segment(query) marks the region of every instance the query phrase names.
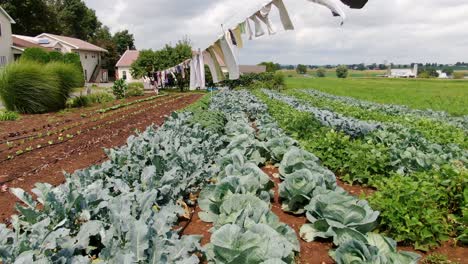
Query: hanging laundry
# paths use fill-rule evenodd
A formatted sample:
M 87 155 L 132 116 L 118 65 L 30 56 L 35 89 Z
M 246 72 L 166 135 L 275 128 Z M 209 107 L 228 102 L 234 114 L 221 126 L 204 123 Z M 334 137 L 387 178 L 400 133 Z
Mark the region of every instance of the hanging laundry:
M 249 18 L 254 22 L 255 32 L 255 37 L 259 37 L 265 35 L 265 33 L 260 21 L 256 13 Z
M 203 58 L 206 65 L 208 65 L 210 72 L 212 77 L 213 83 L 218 83 L 220 82 L 217 69 L 216 70 L 215 59 L 213 59 L 209 51 L 204 51 L 203 54 Z
M 356 9 L 361 9 L 367 4 L 368 0 L 342 0 L 340 1 L 347 5 L 351 8 Z
M 199 69 L 198 71 L 199 77 L 198 75 L 199 83 L 199 88 L 202 89 L 206 89 L 205 72 L 205 67 L 204 58 L 202 52 L 199 52 L 197 56 L 198 58 L 198 65 Z
M 249 19 L 246 19 L 245 23 L 244 21 L 245 25 L 246 33 L 249 37 L 249 40 L 252 40 L 253 38 L 253 34 L 254 34 L 250 24 Z
M 283 0 L 273 0 L 272 4 L 273 3 L 276 6 L 279 11 L 280 19 L 282 23 L 284 30 L 294 30 L 294 26 L 291 20 L 288 12 L 284 4 Z
M 209 54 L 214 64 L 214 70 L 216 73 L 218 81 L 219 82 L 223 81 L 225 78 L 224 74 L 218 60 L 214 50 L 213 47 L 209 47 L 207 51 Z M 217 83 L 216 81 L 215 83 Z
M 197 79 L 196 81 L 197 76 L 196 69 L 196 65 L 195 61 L 196 61 L 195 57 L 191 60 L 190 65 L 190 82 L 189 89 L 192 90 L 196 90 L 197 86 L 196 87 Z
M 342 19 L 341 25 L 342 23 L 343 25 L 346 18 L 346 15 L 339 5 L 338 2 L 338 0 L 308 0 L 310 1 L 324 6 L 330 9 L 333 15 L 336 16 L 340 16 Z
M 212 47 L 216 54 L 218 59 L 219 59 L 218 61 L 220 65 L 226 65 L 226 60 L 223 52 L 221 46 L 221 41 L 219 40 L 215 42 Z
M 233 32 L 230 28 L 228 31 L 230 35 L 231 40 L 233 45 L 237 46 L 237 42 Z
M 243 48 L 244 44 L 243 46 L 242 32 L 239 24 L 233 31 L 233 33 L 237 43 L 237 45 L 239 48 Z
M 225 33 L 223 37 L 220 40 L 221 47 L 225 58 L 225 62 L 229 72 L 229 79 L 234 80 L 239 79 L 240 76 L 238 60 L 237 59 L 237 53 L 236 46 L 232 45 L 232 42 L 230 38 L 230 34 L 229 33 Z
M 267 27 L 269 35 L 277 34 L 276 33 L 276 31 L 269 17 L 269 13 L 271 12 L 271 6 L 272 4 L 270 3 L 262 8 L 261 10 L 256 13 L 256 15 Z

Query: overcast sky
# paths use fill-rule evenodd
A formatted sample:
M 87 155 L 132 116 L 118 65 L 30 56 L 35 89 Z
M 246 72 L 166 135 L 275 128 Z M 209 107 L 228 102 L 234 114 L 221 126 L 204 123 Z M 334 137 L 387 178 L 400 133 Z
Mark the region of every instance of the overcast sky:
M 363 10 L 352 10 L 342 5 L 348 17 L 344 25 L 340 27 L 340 19 L 332 17 L 329 10 L 306 0 L 284 0 L 297 30 L 287 32 L 279 31 L 276 35 L 263 37 L 250 41 L 246 41 L 245 48 L 241 50 L 240 60 L 242 64 L 251 64 L 263 61 L 272 61 L 284 64 L 328 64 L 351 63 L 381 63 L 385 60 L 397 63 L 428 62 L 453 63 L 459 61 L 468 61 L 468 0 L 371 0 Z M 190 38 L 196 48 L 207 48 L 221 33 L 221 23 L 231 27 L 244 19 L 264 4 L 266 0 L 118 0 L 111 1 L 92 0 L 85 0 L 89 7 L 95 9 L 100 20 L 111 28 L 113 32 L 123 29 L 129 29 L 135 36 L 137 49 L 158 49 L 167 43 L 174 43 L 186 36 Z M 274 8 L 271 17 L 277 23 L 278 12 Z M 276 23 L 277 29 L 282 29 L 281 25 Z

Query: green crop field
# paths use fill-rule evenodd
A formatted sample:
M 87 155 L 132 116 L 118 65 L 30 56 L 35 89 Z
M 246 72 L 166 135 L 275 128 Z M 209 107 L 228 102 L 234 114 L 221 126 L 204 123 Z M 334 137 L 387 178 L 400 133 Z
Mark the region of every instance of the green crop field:
M 408 106 L 417 109 L 429 109 L 445 111 L 453 115 L 468 115 L 468 81 L 462 80 L 446 80 L 396 79 L 374 78 L 350 78 L 346 79 L 328 78 L 298 77 L 288 77 L 286 81 L 288 89 L 303 88 L 312 88 L 337 95 L 354 97 L 360 99 L 382 103 L 399 104 Z

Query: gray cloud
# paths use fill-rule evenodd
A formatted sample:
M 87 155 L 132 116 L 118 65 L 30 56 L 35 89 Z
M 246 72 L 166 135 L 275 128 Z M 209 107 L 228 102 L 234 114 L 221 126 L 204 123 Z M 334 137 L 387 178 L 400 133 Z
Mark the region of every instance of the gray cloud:
M 364 10 L 352 10 L 343 6 L 348 16 L 344 26 L 339 26 L 340 20 L 332 17 L 329 11 L 325 8 L 304 0 L 284 0 L 296 27 L 295 31 L 283 32 L 246 42 L 246 46 L 241 52 L 241 63 L 256 63 L 267 60 L 271 60 L 285 64 L 305 63 L 309 64 L 364 63 L 381 62 L 387 60 L 400 63 L 419 62 L 438 62 L 449 63 L 459 61 L 468 61 L 468 38 L 465 33 L 468 26 L 468 2 L 464 0 L 370 0 Z M 212 43 L 222 31 L 221 23 L 228 27 L 233 26 L 250 15 L 267 0 L 184 0 L 115 0 L 110 7 L 108 1 L 96 0 L 84 0 L 88 5 L 95 10 L 101 21 L 111 27 L 112 31 L 128 28 L 135 35 L 137 47 L 141 49 L 151 48 L 158 49 L 167 43 L 174 43 L 185 36 L 189 37 L 196 47 L 203 48 Z M 282 27 L 275 18 L 277 29 Z

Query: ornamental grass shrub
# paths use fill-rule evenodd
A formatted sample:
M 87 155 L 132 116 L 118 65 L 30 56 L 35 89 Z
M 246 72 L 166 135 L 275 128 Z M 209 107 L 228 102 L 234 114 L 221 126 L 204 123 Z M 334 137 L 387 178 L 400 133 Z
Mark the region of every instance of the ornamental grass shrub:
M 56 76 L 59 83 L 60 93 L 63 100 L 63 104 L 62 108 L 64 107 L 67 100 L 70 96 L 74 88 L 83 87 L 84 85 L 84 79 L 79 69 L 74 65 L 61 62 L 53 62 L 45 65 L 45 71 L 53 74 Z
M 0 75 L 0 95 L 5 106 L 8 111 L 15 111 L 21 113 L 32 114 L 49 112 L 53 111 L 57 111 L 64 107 L 64 99 L 61 92 L 59 79 L 56 74 L 45 69 L 44 65 L 37 62 L 24 60 L 20 62 L 13 63 L 4 68 Z
M 0 95 L 8 111 L 15 111 L 20 113 L 33 114 L 57 111 L 66 107 L 66 103 L 71 94 L 73 88 L 83 87 L 84 81 L 80 69 L 73 64 L 61 62 L 53 62 L 45 64 L 40 62 L 28 59 L 23 59 L 18 62 L 9 65 L 0 73 Z

